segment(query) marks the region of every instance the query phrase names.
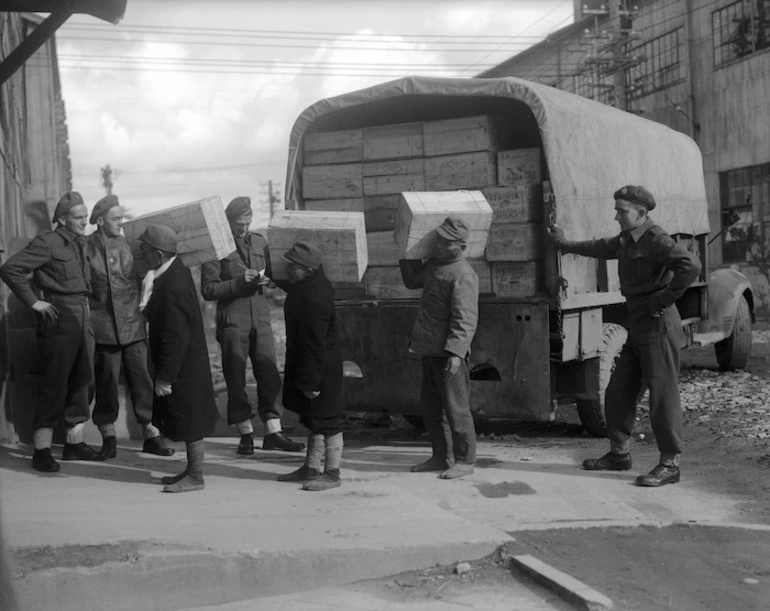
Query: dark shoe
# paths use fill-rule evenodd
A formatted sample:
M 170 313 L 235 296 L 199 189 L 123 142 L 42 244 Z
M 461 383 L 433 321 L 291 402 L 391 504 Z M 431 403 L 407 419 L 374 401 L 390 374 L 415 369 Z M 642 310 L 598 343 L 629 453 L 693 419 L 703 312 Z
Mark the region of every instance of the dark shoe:
M 165 485 L 175 484 L 185 478 L 188 474 L 187 468 L 184 471 L 176 475 L 172 476 L 165 476 L 161 477 L 161 483 Z
M 263 450 L 279 450 L 291 452 L 295 452 L 304 450 L 306 446 L 303 443 L 295 442 L 286 436 L 281 432 L 269 434 L 264 437 L 262 447 Z
M 309 467 L 304 463 L 300 468 L 292 472 L 278 476 L 276 480 L 283 482 L 304 482 L 311 481 L 320 477 L 321 473 L 320 471 Z
M 75 444 L 71 444 L 65 443 L 62 455 L 62 460 L 104 461 L 104 460 L 99 453 L 82 441 L 81 443 Z
M 444 471 L 453 466 L 445 460 L 433 457 L 424 462 L 409 467 L 411 472 L 421 472 L 440 471 Z
M 168 447 L 160 436 L 151 438 L 144 441 L 142 453 L 146 453 L 161 456 L 171 456 L 175 453 L 174 449 Z
M 163 491 L 167 493 L 180 493 L 200 490 L 204 489 L 204 482 L 203 478 L 194 478 L 188 474 L 185 477 L 174 483 L 164 486 Z
M 115 436 L 109 436 L 104 438 L 101 450 L 99 452 L 99 456 L 101 460 L 111 459 L 116 457 L 117 453 L 116 438 Z
M 242 434 L 236 453 L 240 455 L 250 455 L 254 453 L 253 433 Z
M 645 487 L 657 487 L 671 483 L 678 483 L 680 480 L 680 471 L 679 467 L 670 466 L 659 464 L 648 474 L 640 475 L 636 480 L 636 484 Z
M 58 472 L 60 469 L 60 465 L 53 457 L 50 448 L 45 448 L 43 449 L 35 449 L 33 454 L 32 463 L 34 469 L 43 472 Z
M 341 485 L 340 474 L 339 469 L 334 470 L 327 470 L 319 477 L 313 480 L 307 482 L 302 486 L 302 490 L 315 491 L 321 491 L 342 486 Z
M 610 452 L 597 459 L 586 459 L 583 463 L 583 468 L 587 470 L 606 470 L 620 471 L 632 469 L 632 461 L 630 453 L 622 454 L 617 454 Z

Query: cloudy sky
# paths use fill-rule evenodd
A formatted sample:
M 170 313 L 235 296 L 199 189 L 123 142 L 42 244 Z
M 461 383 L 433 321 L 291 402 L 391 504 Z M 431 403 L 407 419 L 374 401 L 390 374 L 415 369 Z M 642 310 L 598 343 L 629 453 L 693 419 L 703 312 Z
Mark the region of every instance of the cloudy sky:
M 320 99 L 412 74 L 469 77 L 510 57 L 572 21 L 573 0 L 396 0 L 382 1 L 370 0 L 129 0 L 125 18 L 115 26 L 88 16 L 73 16 L 56 35 L 68 123 L 74 188 L 82 193 L 90 205 L 105 194 L 99 170 L 108 164 L 113 170 L 114 191 L 134 216 L 218 194 L 225 203 L 237 195 L 250 195 L 255 202 L 267 202 L 268 181 L 272 181 L 277 195 L 283 197 L 289 131 L 300 112 Z M 254 225 L 265 226 L 268 216 L 266 203 Z

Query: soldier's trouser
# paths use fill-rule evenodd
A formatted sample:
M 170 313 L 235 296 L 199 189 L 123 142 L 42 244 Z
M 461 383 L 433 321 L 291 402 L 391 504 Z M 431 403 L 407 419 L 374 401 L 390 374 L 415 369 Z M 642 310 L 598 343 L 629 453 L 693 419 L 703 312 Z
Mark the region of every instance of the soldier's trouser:
M 661 454 L 681 454 L 683 437 L 681 407 L 678 383 L 680 354 L 682 337 L 681 320 L 676 307 L 672 306 L 666 309 L 659 318 L 646 317 L 630 326 L 628 336 L 606 390 L 605 401 L 605 414 L 609 439 L 614 447 L 626 447 L 635 424 L 637 398 L 644 382 L 649 389 L 650 421 Z
M 117 419 L 119 411 L 119 385 L 121 366 L 122 364 L 130 395 L 133 409 L 137 422 L 143 426 L 152 422 L 152 408 L 154 385 L 148 370 L 147 349 L 145 340 L 141 340 L 122 346 L 96 344 L 95 353 L 95 390 L 96 402 L 91 419 L 97 426 L 114 423 Z
M 236 424 L 249 420 L 254 416 L 246 390 L 246 359 L 250 358 L 253 372 L 257 385 L 257 411 L 261 421 L 265 422 L 270 419 L 281 419 L 281 409 L 276 404 L 282 385 L 276 362 L 274 339 L 271 326 L 267 323 L 258 322 L 256 328 L 246 329 L 228 327 L 218 330 L 217 336 L 221 349 L 223 374 L 226 382 L 228 394 L 228 424 Z
M 39 387 L 35 409 L 34 429 L 55 427 L 63 414 L 65 424 L 70 427 L 86 421 L 89 416 L 89 388 L 93 381 L 93 360 L 94 338 L 90 323 L 87 297 L 56 295 L 45 299 L 58 308 L 58 317 L 55 321 L 36 315 L 37 335 L 41 355 L 43 380 Z
M 458 463 L 473 464 L 476 457 L 476 439 L 475 428 L 470 407 L 470 380 L 467 362 L 463 358 L 459 371 L 450 377 L 446 371 L 448 357 L 422 357 L 422 381 L 420 399 L 423 419 L 431 440 L 433 457 L 446 460 L 448 464 Z

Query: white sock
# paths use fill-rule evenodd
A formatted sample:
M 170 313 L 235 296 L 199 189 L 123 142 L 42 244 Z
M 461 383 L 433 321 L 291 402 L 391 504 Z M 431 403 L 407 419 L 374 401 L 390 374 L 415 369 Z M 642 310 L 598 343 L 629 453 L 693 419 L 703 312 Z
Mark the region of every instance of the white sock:
M 247 420 L 242 422 L 234 424 L 240 435 L 253 434 L 253 425 L 251 420 Z
M 39 450 L 50 448 L 52 444 L 54 428 L 43 427 L 45 428 L 41 428 L 35 429 L 33 433 L 33 443 L 34 449 Z
M 71 427 L 67 428 L 66 435 L 66 444 L 78 444 L 84 442 L 84 423 L 79 423 Z
M 156 427 L 150 423 L 146 423 L 148 424 L 143 425 L 143 436 L 145 440 L 153 439 L 154 438 L 160 436 L 160 432 L 157 427 Z
M 265 421 L 266 431 L 267 434 L 273 434 L 282 432 L 282 428 L 280 419 L 276 418 L 272 418 Z
M 115 426 L 113 422 L 108 424 L 100 425 L 97 427 L 103 438 L 112 436 L 116 436 Z

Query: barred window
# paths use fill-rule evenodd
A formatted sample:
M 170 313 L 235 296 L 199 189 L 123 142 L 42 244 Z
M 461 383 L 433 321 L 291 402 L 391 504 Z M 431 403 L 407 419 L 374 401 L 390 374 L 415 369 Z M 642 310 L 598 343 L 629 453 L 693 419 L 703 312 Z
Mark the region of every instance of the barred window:
M 573 92 L 583 97 L 601 102 L 610 105 L 614 105 L 614 94 L 612 81 L 610 76 L 604 76 L 594 71 L 583 71 L 573 76 Z
M 770 0 L 738 0 L 738 1 L 712 12 L 712 27 L 714 51 L 714 64 L 718 67 L 766 48 L 770 47 Z
M 659 90 L 667 88 L 684 80 L 684 73 L 681 58 L 683 34 L 683 28 L 680 27 L 638 46 L 631 50 L 631 56 L 639 61 L 638 65 L 634 66 L 627 71 L 628 94 L 630 99 L 637 99 Z
M 752 252 L 759 247 L 770 247 L 770 178 L 770 163 L 768 163 L 720 173 L 720 197 L 722 217 L 722 237 L 723 259 L 725 263 L 745 262 L 753 260 Z

